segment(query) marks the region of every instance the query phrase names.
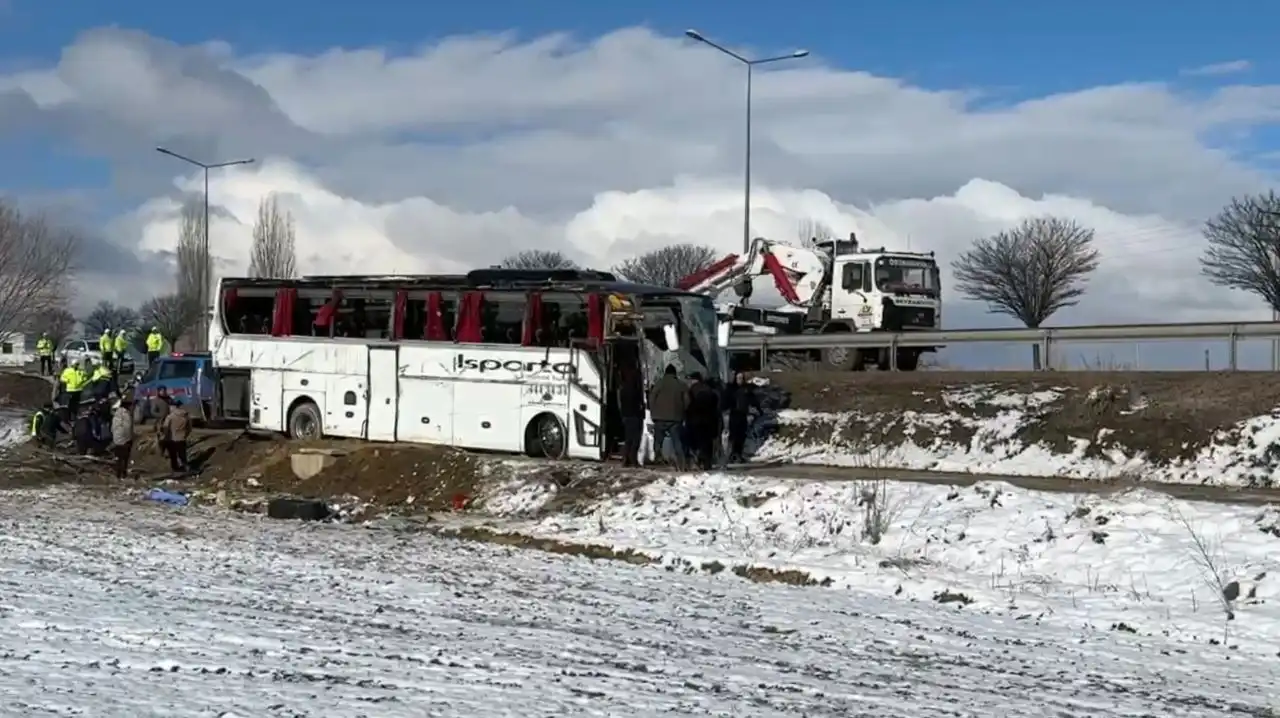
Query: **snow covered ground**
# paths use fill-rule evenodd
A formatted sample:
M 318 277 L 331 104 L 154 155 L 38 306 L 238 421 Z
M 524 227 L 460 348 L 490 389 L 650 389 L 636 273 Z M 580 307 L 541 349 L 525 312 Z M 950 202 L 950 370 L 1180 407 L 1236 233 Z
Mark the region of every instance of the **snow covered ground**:
M 846 591 L 754 584 L 728 576 L 694 575 L 437 539 L 401 528 L 300 524 L 200 509 L 133 505 L 62 492 L 0 492 L 0 685 L 6 716 L 379 716 L 832 716 L 877 718 L 947 716 L 1267 716 L 1277 663 L 1217 648 L 1116 632 L 1093 632 L 1033 619 L 1021 620 Z
M 1225 641 L 1233 653 L 1254 655 L 1280 669 L 1280 510 L 1182 501 L 1138 489 L 1106 496 L 1027 491 L 992 481 L 964 488 L 883 481 L 807 482 L 700 473 L 659 481 L 577 512 L 536 516 L 555 489 L 546 484 L 511 482 L 486 501 L 488 512 L 507 517 L 496 524 L 505 531 L 641 551 L 671 566 L 702 570 L 739 566 L 802 571 L 825 585 L 909 601 L 930 602 L 1064 626 L 1079 632 L 1132 631 L 1139 635 L 1185 642 L 1191 651 L 1214 653 L 1213 644 Z
M 1218 434 L 1192 458 L 1155 466 L 1139 452 L 1127 452 L 1108 441 L 1112 430 L 1099 424 L 1094 435 L 1069 437 L 1074 450 L 1063 454 L 1041 445 L 1027 445 L 1018 434 L 1045 414 L 1059 410 L 1053 405 L 1063 397 L 1060 391 L 1048 390 L 1026 393 L 996 393 L 979 386 L 945 392 L 937 412 L 905 411 L 893 417 L 908 438 L 896 445 L 861 445 L 835 438 L 823 445 L 790 443 L 776 438 L 764 442 L 756 451 L 753 460 L 1013 476 L 1043 476 L 1090 479 L 1139 478 L 1144 481 L 1232 486 L 1280 486 L 1280 466 L 1276 461 L 1274 446 L 1280 442 L 1280 414 L 1254 417 Z M 854 423 L 885 424 L 850 412 L 830 413 L 786 409 L 775 416 L 778 424 L 802 425 L 820 422 L 833 428 L 833 437 L 840 437 L 842 427 Z M 1121 413 L 1138 415 L 1146 408 L 1141 397 Z M 1152 423 L 1165 420 L 1152 416 Z

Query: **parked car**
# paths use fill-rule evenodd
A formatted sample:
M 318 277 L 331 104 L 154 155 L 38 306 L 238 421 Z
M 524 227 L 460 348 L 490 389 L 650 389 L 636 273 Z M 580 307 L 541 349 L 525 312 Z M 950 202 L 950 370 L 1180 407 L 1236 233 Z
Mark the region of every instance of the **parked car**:
M 58 354 L 58 358 L 63 366 L 80 363 L 87 358 L 95 364 L 100 364 L 102 360 L 101 353 L 98 349 L 98 339 L 72 339 L 64 343 Z M 121 371 L 125 374 L 130 374 L 135 370 L 136 363 L 133 353 L 129 352 L 125 356 Z
M 136 421 L 141 422 L 151 418 L 149 399 L 157 394 L 160 387 L 164 387 L 176 403 L 184 405 L 195 419 L 208 419 L 215 415 L 217 383 L 211 352 L 176 352 L 158 357 L 146 370 L 135 378 L 133 393 L 135 401 L 134 416 Z
M 91 341 L 84 339 L 73 339 L 65 342 L 57 354 L 61 365 L 80 364 L 86 357 L 96 364 L 101 362 L 101 353 L 97 350 L 97 340 Z

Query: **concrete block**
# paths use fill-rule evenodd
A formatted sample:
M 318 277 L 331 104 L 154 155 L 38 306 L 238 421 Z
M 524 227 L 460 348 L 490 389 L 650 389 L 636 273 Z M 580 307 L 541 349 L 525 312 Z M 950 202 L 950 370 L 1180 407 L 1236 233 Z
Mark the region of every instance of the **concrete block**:
M 343 453 L 330 450 L 304 449 L 291 454 L 290 459 L 292 472 L 300 479 L 305 480 L 311 478 L 333 465 Z

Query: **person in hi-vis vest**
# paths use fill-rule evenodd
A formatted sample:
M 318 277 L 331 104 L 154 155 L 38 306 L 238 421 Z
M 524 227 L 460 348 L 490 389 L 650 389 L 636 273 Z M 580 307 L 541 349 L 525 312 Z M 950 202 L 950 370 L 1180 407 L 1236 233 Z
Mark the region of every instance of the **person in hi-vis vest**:
M 115 364 L 114 371 L 118 374 L 122 367 L 124 359 L 128 353 L 128 343 L 127 334 L 125 329 L 119 329 L 115 337 L 113 349 L 114 351 Z
M 154 363 L 163 349 L 165 342 L 164 338 L 157 327 L 153 326 L 146 339 L 146 345 L 148 366 Z
M 60 382 L 65 395 L 65 402 L 70 420 L 74 421 L 78 413 L 82 393 L 89 380 L 89 373 L 76 364 L 70 364 L 62 372 L 60 376 Z
M 40 336 L 36 344 L 36 351 L 39 359 L 40 373 L 43 376 L 51 376 L 53 373 L 53 362 L 54 344 L 45 331 Z
M 99 352 L 101 355 L 103 365 L 109 366 L 114 366 L 113 358 L 115 341 L 113 333 L 109 327 L 104 327 L 103 332 L 99 340 Z

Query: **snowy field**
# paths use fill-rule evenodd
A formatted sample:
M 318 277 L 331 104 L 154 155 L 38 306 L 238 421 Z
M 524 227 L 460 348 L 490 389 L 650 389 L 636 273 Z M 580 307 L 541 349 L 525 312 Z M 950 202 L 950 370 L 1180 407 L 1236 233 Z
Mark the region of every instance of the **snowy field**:
M 484 504 L 500 529 L 535 536 L 640 551 L 673 567 L 740 566 L 801 571 L 835 589 L 850 589 L 906 601 L 932 602 L 1052 623 L 1080 631 L 1128 631 L 1186 642 L 1190 650 L 1213 652 L 1214 642 L 1226 644 L 1233 653 L 1254 655 L 1280 669 L 1280 510 L 1185 501 L 1141 490 L 1099 495 L 1036 492 L 988 481 L 964 488 L 885 481 L 809 482 L 700 473 L 662 480 L 573 512 L 543 515 L 539 510 L 556 492 L 549 484 L 514 481 L 496 490 Z
M 377 716 L 801 716 L 928 717 L 1267 716 L 1277 663 L 1128 633 L 1093 632 L 845 591 L 752 584 L 727 575 L 693 575 L 436 539 L 402 529 L 300 524 L 191 508 L 169 509 L 59 493 L 0 492 L 0 674 L 5 716 Z
M 910 439 L 896 446 L 856 445 L 836 439 L 825 445 L 793 444 L 776 438 L 764 442 L 754 453 L 753 460 L 874 468 L 884 468 L 1012 476 L 1038 476 L 1089 479 L 1139 478 L 1143 481 L 1228 486 L 1280 486 L 1280 469 L 1272 455 L 1280 437 L 1280 414 L 1252 417 L 1217 435 L 1192 458 L 1165 465 L 1152 465 L 1142 453 L 1127 453 L 1107 441 L 1113 430 L 1099 426 L 1095 435 L 1072 436 L 1073 451 L 1065 453 L 1052 451 L 1044 446 L 1024 444 L 1019 433 L 1044 414 L 1053 412 L 1063 394 L 1050 390 L 1027 393 L 994 393 L 981 387 L 944 392 L 937 412 L 906 411 L 892 417 Z M 802 425 L 817 422 L 833 427 L 834 436 L 853 422 L 883 423 L 852 412 L 830 413 L 786 409 L 771 418 L 781 425 Z M 1148 407 L 1139 401 L 1123 412 L 1138 415 Z M 963 441 L 948 440 L 948 435 L 965 437 Z M 1092 446 L 1106 447 L 1090 454 Z

